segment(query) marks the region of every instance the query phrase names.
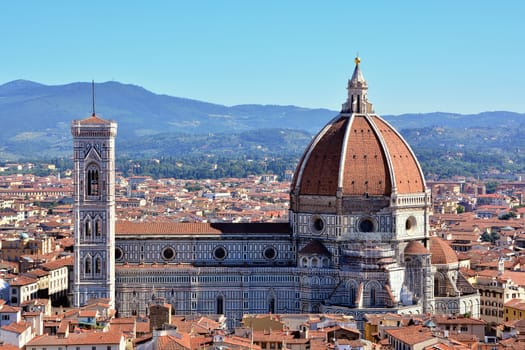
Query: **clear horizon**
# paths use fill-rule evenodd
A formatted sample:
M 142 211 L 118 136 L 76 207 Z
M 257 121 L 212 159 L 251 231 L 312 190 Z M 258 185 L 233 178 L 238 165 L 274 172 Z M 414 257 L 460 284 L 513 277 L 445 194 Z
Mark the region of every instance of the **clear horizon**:
M 378 114 L 424 113 L 440 111 L 467 114 L 501 110 L 524 113 L 525 67 L 521 62 L 525 52 L 524 42 L 525 26 L 521 18 L 525 4 L 519 0 L 499 2 L 455 1 L 425 2 L 409 1 L 393 2 L 383 1 L 367 2 L 334 1 L 326 3 L 295 1 L 198 1 L 190 2 L 174 1 L 145 3 L 124 1 L 77 3 L 66 1 L 1 3 L 3 42 L 0 60 L 0 85 L 19 78 L 49 85 L 59 85 L 82 81 L 116 81 L 140 86 L 152 92 L 225 105 L 254 104 L 288 105 L 338 110 L 346 98 L 346 83 L 354 68 L 354 58 L 357 52 L 361 58 L 361 68 L 369 86 L 369 97 Z

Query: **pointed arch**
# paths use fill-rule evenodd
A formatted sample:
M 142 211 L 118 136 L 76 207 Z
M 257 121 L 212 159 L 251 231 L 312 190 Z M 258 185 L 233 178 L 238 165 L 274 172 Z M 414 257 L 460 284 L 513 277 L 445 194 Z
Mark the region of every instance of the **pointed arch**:
M 102 258 L 100 256 L 96 256 L 95 258 L 95 262 L 94 266 L 95 266 L 94 270 L 95 274 L 101 274 L 102 270 Z
M 100 196 L 100 180 L 99 176 L 100 174 L 100 170 L 99 166 L 95 163 L 90 163 L 87 168 L 85 175 L 86 179 L 85 180 L 85 192 L 88 197 L 96 197 Z
M 92 272 L 92 259 L 90 255 L 87 255 L 84 260 L 84 272 L 86 275 L 90 275 Z
M 308 267 L 308 259 L 305 257 L 304 256 L 301 260 L 301 267 Z
M 83 225 L 84 227 L 84 235 L 85 239 L 89 239 L 88 240 L 92 238 L 92 222 L 90 217 L 88 216 L 85 217 Z
M 442 272 L 437 272 L 434 277 L 434 296 L 446 296 L 447 288 L 447 284 L 445 278 L 445 277 Z
M 346 304 L 347 304 L 352 307 L 356 305 L 357 305 L 357 294 L 358 286 L 357 282 L 353 280 L 348 280 L 350 281 L 347 281 L 345 286 L 347 299 L 346 297 Z
M 94 220 L 94 227 L 93 229 L 95 237 L 98 238 L 102 237 L 102 221 L 100 217 L 98 215 Z
M 221 294 L 219 294 L 216 298 L 216 314 L 220 315 L 223 314 L 224 314 L 224 309 L 225 303 L 224 296 Z
M 268 299 L 268 312 L 271 314 L 275 314 L 276 312 L 276 299 L 274 294 L 272 293 Z
M 375 307 L 380 306 L 382 305 L 381 294 L 382 287 L 380 283 L 377 281 L 369 281 L 366 285 L 365 289 L 366 305 L 369 307 Z

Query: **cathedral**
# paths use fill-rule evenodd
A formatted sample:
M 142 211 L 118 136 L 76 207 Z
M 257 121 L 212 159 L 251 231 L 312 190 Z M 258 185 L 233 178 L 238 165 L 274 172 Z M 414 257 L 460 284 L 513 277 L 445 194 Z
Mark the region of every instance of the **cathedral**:
M 245 313 L 336 313 L 354 316 L 360 328 L 365 313 L 422 313 L 479 315 L 479 295 L 459 271 L 459 263 L 455 252 L 437 237 L 429 237 L 429 222 L 431 195 L 426 186 L 422 170 L 411 148 L 395 129 L 374 112 L 372 103 L 368 99 L 368 86 L 360 67 L 360 60 L 356 57 L 353 75 L 348 81 L 348 97 L 341 110 L 311 141 L 298 163 L 290 189 L 289 223 L 147 223 L 115 221 L 115 151 L 116 123 L 95 116 L 72 122 L 71 130 L 74 142 L 74 170 L 75 262 L 73 292 L 73 305 L 80 306 L 93 298 L 109 298 L 120 316 L 146 315 L 150 302 L 159 298 L 170 304 L 175 314 L 225 314 L 230 326 L 237 325 Z

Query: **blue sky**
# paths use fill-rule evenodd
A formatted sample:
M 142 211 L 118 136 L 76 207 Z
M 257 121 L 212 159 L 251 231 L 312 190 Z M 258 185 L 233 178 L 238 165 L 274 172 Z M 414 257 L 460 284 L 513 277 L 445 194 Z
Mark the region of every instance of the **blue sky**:
M 353 70 L 356 51 L 362 59 L 361 67 L 369 85 L 369 97 L 379 114 L 393 114 L 441 111 L 463 113 L 474 113 L 489 110 L 525 111 L 525 1 L 447 1 L 320 1 L 270 0 L 258 1 L 240 0 L 192 1 L 0 1 L 0 84 L 17 79 L 27 79 L 51 85 L 94 80 L 98 82 L 112 80 L 139 85 L 153 92 L 229 105 L 252 103 L 290 105 L 338 110 L 346 98 L 346 83 Z

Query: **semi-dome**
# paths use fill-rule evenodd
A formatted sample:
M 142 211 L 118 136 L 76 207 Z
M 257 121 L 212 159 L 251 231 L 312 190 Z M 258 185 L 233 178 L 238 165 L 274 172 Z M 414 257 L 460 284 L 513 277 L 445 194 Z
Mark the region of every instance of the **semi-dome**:
M 348 100 L 343 106 L 341 113 L 326 125 L 313 139 L 305 151 L 297 166 L 292 183 L 291 191 L 293 196 L 385 196 L 424 193 L 426 188 L 422 171 L 416 157 L 403 137 L 388 123 L 373 112 L 372 105 L 367 98 L 367 86 L 359 67 L 359 59 L 356 59 L 356 65 L 353 76 L 348 83 Z
M 404 251 L 405 256 L 406 255 L 425 255 L 430 254 L 429 250 L 425 248 L 423 244 L 420 242 L 415 240 L 409 242 Z
M 434 266 L 434 264 L 457 264 L 458 260 L 457 253 L 444 241 L 440 238 L 436 236 L 432 236 L 430 239 L 430 244 L 431 262 Z

